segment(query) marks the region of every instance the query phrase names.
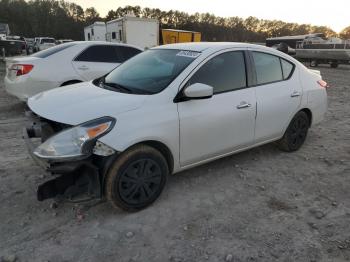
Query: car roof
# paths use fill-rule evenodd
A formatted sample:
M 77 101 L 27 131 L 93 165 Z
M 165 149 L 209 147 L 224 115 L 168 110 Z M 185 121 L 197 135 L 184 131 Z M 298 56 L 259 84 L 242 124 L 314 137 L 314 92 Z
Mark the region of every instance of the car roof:
M 247 43 L 233 42 L 192 42 L 188 43 L 183 43 L 171 44 L 158 46 L 151 49 L 166 49 L 183 50 L 197 52 L 204 52 L 214 53 L 218 51 L 233 48 L 251 48 L 252 50 L 269 53 L 273 55 L 276 55 L 283 58 L 295 63 L 299 63 L 297 60 L 287 54 L 284 53 L 272 48 L 261 45 Z
M 211 49 L 217 49 L 236 48 L 255 47 L 259 45 L 257 45 L 245 43 L 233 42 L 192 42 L 188 43 L 181 43 L 164 45 L 157 47 L 154 48 L 159 49 L 176 49 L 192 51 L 197 52 L 203 52 L 204 50 Z
M 134 45 L 121 43 L 114 42 L 100 41 L 74 41 L 75 44 L 82 45 L 108 45 L 123 46 L 132 47 L 143 51 L 144 50 L 140 47 Z

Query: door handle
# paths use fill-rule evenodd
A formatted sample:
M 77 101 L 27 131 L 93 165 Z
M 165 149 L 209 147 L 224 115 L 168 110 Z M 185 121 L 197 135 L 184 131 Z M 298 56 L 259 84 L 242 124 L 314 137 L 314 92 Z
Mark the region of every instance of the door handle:
M 237 106 L 236 108 L 238 109 L 242 109 L 251 107 L 251 104 L 250 104 L 246 102 L 242 102 L 238 105 Z
M 301 92 L 295 91 L 291 94 L 291 97 L 298 97 L 302 94 L 299 93 Z
M 86 70 L 90 69 L 86 66 L 81 66 L 77 68 L 80 70 Z

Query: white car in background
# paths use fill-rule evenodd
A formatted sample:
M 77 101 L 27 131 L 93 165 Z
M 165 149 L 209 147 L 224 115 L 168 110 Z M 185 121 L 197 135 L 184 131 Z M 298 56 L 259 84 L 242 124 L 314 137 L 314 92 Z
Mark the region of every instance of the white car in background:
M 37 52 L 45 50 L 56 45 L 55 43 L 55 39 L 54 38 L 46 37 L 39 37 L 35 39 L 34 45 L 33 52 Z
M 70 199 L 83 191 L 93 197 L 101 198 L 105 197 L 115 206 L 128 210 L 139 210 L 149 205 L 158 198 L 164 187 L 168 174 L 175 173 L 219 158 L 264 144 L 276 141 L 280 149 L 289 152 L 297 150 L 303 145 L 311 125 L 319 123 L 327 112 L 327 83 L 323 81 L 319 72 L 312 71 L 290 56 L 267 47 L 240 43 L 193 43 L 168 45 L 152 48 L 130 59 L 105 76 L 95 80 L 44 92 L 29 99 L 28 106 L 40 120 L 26 130 L 25 135 L 28 146 L 33 149 L 35 158 L 49 165 L 49 171 L 60 175 L 38 187 L 38 199 L 43 200 L 60 194 Z M 34 149 L 27 137 L 42 137 L 43 143 Z M 85 190 L 79 185 L 86 185 Z
M 142 51 L 142 49 L 134 46 L 116 43 L 111 43 L 99 41 L 95 42 L 90 41 L 86 42 L 73 42 L 61 44 L 56 46 L 34 54 L 30 56 L 10 58 L 6 60 L 6 66 L 7 72 L 5 78 L 5 88 L 8 93 L 17 97 L 22 101 L 26 101 L 30 97 L 41 92 L 49 90 L 58 87 L 94 79 L 103 76 L 128 59 Z

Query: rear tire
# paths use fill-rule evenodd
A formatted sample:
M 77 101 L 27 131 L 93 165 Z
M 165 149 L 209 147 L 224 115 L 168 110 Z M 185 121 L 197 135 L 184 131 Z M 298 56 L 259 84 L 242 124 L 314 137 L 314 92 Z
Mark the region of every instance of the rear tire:
M 310 121 L 306 113 L 302 111 L 300 111 L 294 116 L 289 125 L 284 135 L 277 143 L 278 148 L 282 150 L 282 151 L 289 152 L 297 151 L 303 144 L 304 143 L 307 136 L 308 130 L 310 125 Z
M 157 150 L 149 146 L 143 145 L 137 145 L 128 150 L 120 155 L 114 163 L 113 163 L 106 176 L 105 191 L 106 196 L 113 206 L 128 211 L 138 211 L 150 205 L 159 197 L 165 186 L 169 172 L 167 162 L 163 155 Z

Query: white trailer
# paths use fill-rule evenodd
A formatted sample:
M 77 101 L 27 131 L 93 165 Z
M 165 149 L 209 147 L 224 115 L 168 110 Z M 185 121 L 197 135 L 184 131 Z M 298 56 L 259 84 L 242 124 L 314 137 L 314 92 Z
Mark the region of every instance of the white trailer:
M 96 22 L 84 28 L 84 31 L 85 41 L 106 41 L 106 24 L 103 22 Z
M 106 40 L 112 42 L 116 42 L 130 44 L 144 48 L 150 48 L 159 45 L 159 24 L 158 20 L 154 19 L 144 18 L 140 18 L 132 16 L 127 16 L 110 21 L 106 23 Z
M 2 23 L 0 23 L 0 34 L 3 35 L 10 35 L 10 30 L 8 24 Z

